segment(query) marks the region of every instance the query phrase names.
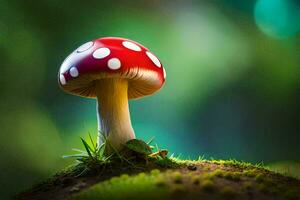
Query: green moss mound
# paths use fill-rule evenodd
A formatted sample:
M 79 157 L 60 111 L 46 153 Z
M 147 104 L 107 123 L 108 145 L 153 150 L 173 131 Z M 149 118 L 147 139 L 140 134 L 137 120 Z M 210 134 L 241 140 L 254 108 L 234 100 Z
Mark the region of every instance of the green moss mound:
M 58 174 L 49 180 L 32 188 L 32 189 L 18 195 L 18 199 L 46 199 L 95 200 L 148 199 L 154 199 L 158 200 L 169 199 L 204 199 L 208 200 L 213 199 L 270 199 L 296 199 L 300 199 L 300 180 L 270 171 L 262 166 L 231 160 L 224 161 L 206 160 L 191 161 L 189 160 L 180 160 L 175 158 L 151 159 L 147 162 L 141 161 L 134 163 L 134 166 L 122 165 L 125 163 L 116 163 L 104 167 L 91 170 L 86 173 L 82 174 L 82 166 L 78 165 Z
M 126 173 L 118 177 L 114 177 L 109 180 L 102 183 L 97 184 L 90 188 L 71 198 L 72 199 L 83 199 L 87 200 L 92 199 L 141 199 L 142 196 L 144 200 L 145 199 L 166 199 L 168 196 L 168 194 L 163 186 L 164 182 L 154 175 L 150 174 L 141 173 L 134 176 L 128 176 Z
M 121 151 L 116 151 L 107 140 L 99 147 L 95 144 L 90 136 L 90 145 L 86 140 L 81 139 L 85 150 L 76 150 L 79 154 L 64 156 L 70 158 L 75 158 L 78 164 L 56 175 L 52 178 L 34 187 L 30 190 L 19 195 L 17 199 L 45 199 L 58 200 L 62 199 L 79 200 L 120 200 L 125 199 L 136 200 L 143 199 L 170 200 L 183 199 L 187 200 L 200 199 L 212 200 L 225 199 L 257 199 L 271 200 L 294 199 L 300 199 L 300 180 L 281 174 L 273 172 L 265 168 L 261 165 L 253 165 L 249 163 L 241 162 L 234 160 L 205 160 L 200 157 L 197 161 L 185 160 L 181 160 L 172 156 L 167 158 L 168 150 L 160 150 L 157 146 L 155 154 L 153 153 L 150 145 L 151 141 L 147 143 L 136 139 L 129 141 Z M 107 146 L 110 151 L 106 151 Z
M 160 171 L 158 168 L 147 173 L 140 173 L 132 176 L 124 175 L 113 177 L 109 180 L 97 184 L 77 194 L 73 195 L 70 199 L 75 200 L 91 200 L 102 199 L 106 200 L 133 199 L 179 199 L 247 199 L 251 198 L 256 199 L 300 199 L 300 182 L 296 179 L 285 177 L 267 170 L 262 167 L 235 161 L 201 161 L 197 162 L 187 161 L 179 161 L 179 168 Z

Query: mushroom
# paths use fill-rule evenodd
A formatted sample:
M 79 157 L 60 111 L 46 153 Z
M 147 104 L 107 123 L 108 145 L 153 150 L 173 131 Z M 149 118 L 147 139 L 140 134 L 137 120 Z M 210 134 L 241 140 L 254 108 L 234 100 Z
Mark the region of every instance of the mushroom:
M 128 39 L 112 37 L 104 37 L 88 42 L 80 46 L 65 59 L 59 70 L 58 78 L 60 87 L 65 91 L 71 94 L 89 98 L 97 98 L 97 104 L 98 136 L 97 144 L 102 145 L 104 136 L 108 139 L 111 145 L 118 150 L 128 141 L 135 138 L 135 134 L 131 124 L 129 109 L 128 100 L 133 99 L 137 99 L 152 94 L 157 91 L 163 86 L 166 76 L 166 72 L 158 58 L 146 48 L 138 43 Z

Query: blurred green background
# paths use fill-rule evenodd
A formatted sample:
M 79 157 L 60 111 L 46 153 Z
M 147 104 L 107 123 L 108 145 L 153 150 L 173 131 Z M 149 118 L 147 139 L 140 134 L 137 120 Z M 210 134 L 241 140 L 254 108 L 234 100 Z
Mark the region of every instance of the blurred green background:
M 118 1 L 76 1 L 46 0 L 42 1 L 0 0 L 0 38 L 1 72 L 0 85 L 1 92 L 0 105 L 1 110 L 0 123 L 1 127 L 0 136 L 0 199 L 4 199 L 72 163 L 72 161 L 61 159 L 62 155 L 71 153 L 71 148 L 81 148 L 79 136 L 86 137 L 89 132 L 96 136 L 96 124 L 95 101 L 69 95 L 60 90 L 57 83 L 57 75 L 59 67 L 68 54 L 87 41 L 104 36 L 115 36 L 129 38 L 146 46 L 160 58 L 167 71 L 167 81 L 162 90 L 152 96 L 129 103 L 133 125 L 138 138 L 148 140 L 154 135 L 159 146 L 168 148 L 171 152 L 184 158 L 196 158 L 200 155 L 221 159 L 233 158 L 251 162 L 273 163 L 279 170 L 284 162 L 284 169 L 297 165 L 299 173 L 300 109 L 300 3 L 292 0 L 270 0 L 246 1 L 232 0 L 188 1 L 184 0 Z

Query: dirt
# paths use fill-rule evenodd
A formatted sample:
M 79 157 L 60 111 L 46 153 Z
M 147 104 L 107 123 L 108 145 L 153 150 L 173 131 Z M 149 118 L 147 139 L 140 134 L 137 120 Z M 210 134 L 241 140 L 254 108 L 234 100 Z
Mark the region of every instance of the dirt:
M 94 171 L 90 173 L 80 176 L 72 171 L 59 173 L 52 178 L 35 186 L 31 189 L 19 194 L 15 199 L 26 200 L 42 199 L 45 200 L 58 200 L 67 199 L 72 195 L 92 186 L 97 183 L 110 179 L 111 177 L 118 176 L 125 173 L 131 175 L 137 174 L 141 172 L 148 172 L 156 168 L 168 175 L 166 181 L 168 188 L 170 188 L 173 199 L 183 200 L 188 199 L 254 199 L 270 200 L 277 199 L 300 199 L 300 180 L 283 176 L 269 171 L 262 168 L 255 168 L 255 174 L 246 175 L 242 175 L 238 178 L 233 178 L 227 175 L 233 173 L 242 174 L 246 169 L 239 166 L 231 166 L 210 162 L 194 162 L 189 164 L 183 164 L 174 168 L 165 168 L 149 163 L 142 169 L 136 169 L 118 166 L 106 168 L 96 172 Z M 211 176 L 197 183 L 193 177 L 204 177 L 209 175 Z M 179 172 L 182 177 L 178 180 L 174 179 L 174 172 Z M 223 171 L 219 174 L 213 174 L 216 170 Z M 258 176 L 257 174 L 263 174 L 263 179 Z
M 129 175 L 133 175 L 142 172 L 148 172 L 157 167 L 151 163 L 147 165 L 143 164 L 146 167 L 140 168 L 142 167 L 132 168 L 127 165 L 123 166 L 108 166 L 98 170 L 92 170 L 86 174 L 82 174 L 83 170 L 76 169 L 75 173 L 73 169 L 69 169 L 63 172 L 58 173 L 49 179 L 32 187 L 32 188 L 17 195 L 16 195 L 15 199 L 24 200 L 64 200 L 72 195 L 92 186 L 97 183 L 110 179 L 111 177 L 118 176 L 125 173 Z
M 252 177 L 242 176 L 237 179 L 223 177 L 216 175 L 211 179 L 213 184 L 211 187 L 201 187 L 201 180 L 198 184 L 194 182 L 191 177 L 199 176 L 201 177 L 220 169 L 224 172 L 235 173 L 242 173 L 243 169 L 238 167 L 230 166 L 224 166 L 216 164 L 206 163 L 196 164 L 191 167 L 187 167 L 174 171 L 179 171 L 182 175 L 182 180 L 176 183 L 172 177 L 172 176 L 167 180 L 168 186 L 172 191 L 171 199 L 182 200 L 195 200 L 199 199 L 214 200 L 223 199 L 254 200 L 276 200 L 289 199 L 300 200 L 300 181 L 296 179 L 282 176 L 282 175 L 274 173 L 264 169 L 257 169 L 257 173 L 264 174 L 267 179 L 270 180 L 269 184 L 261 180 L 256 180 L 256 177 Z M 245 184 L 249 183 L 251 184 L 251 188 L 245 188 Z M 205 168 L 209 170 L 201 170 Z M 264 188 L 260 188 L 263 184 Z M 177 187 L 178 185 L 184 187 Z

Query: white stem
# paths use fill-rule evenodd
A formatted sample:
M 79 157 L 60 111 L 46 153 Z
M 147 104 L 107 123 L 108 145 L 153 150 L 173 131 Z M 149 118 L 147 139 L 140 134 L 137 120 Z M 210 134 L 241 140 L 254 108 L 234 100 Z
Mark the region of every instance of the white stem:
M 103 132 L 101 126 L 101 122 L 99 109 L 101 108 L 99 108 L 100 102 L 99 103 L 98 98 L 96 102 L 96 107 L 97 121 L 98 129 L 97 142 L 98 146 L 101 146 L 102 145 L 104 141 L 104 137 L 108 137 L 105 135 L 103 135 Z
M 97 103 L 97 108 L 98 130 L 98 145 L 101 145 L 103 142 L 103 138 L 102 134 L 105 136 L 113 147 L 119 150 L 127 141 L 136 138 L 131 123 L 129 109 L 127 92 L 128 88 L 128 83 L 126 79 L 111 78 L 109 79 L 103 79 L 96 82 Z

